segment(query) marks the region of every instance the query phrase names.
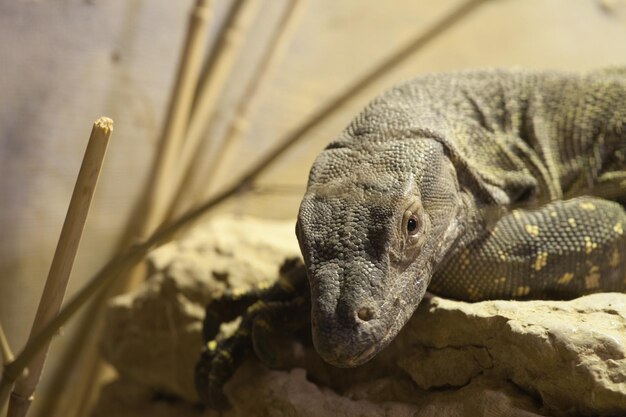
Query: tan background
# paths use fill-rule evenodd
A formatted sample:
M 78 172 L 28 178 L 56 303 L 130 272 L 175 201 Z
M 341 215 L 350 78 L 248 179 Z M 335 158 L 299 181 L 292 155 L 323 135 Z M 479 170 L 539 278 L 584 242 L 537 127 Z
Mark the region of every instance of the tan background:
M 108 259 L 144 183 L 157 139 L 182 40 L 191 1 L 141 0 L 0 0 L 0 236 L 0 318 L 16 351 L 26 341 L 93 119 L 104 114 L 115 119 L 115 131 L 69 287 L 70 294 L 82 285 L 85 279 Z M 267 217 L 293 219 L 310 165 L 316 153 L 345 126 L 353 114 L 379 91 L 398 81 L 426 72 L 493 66 L 582 70 L 626 64 L 626 4 L 621 0 L 491 0 L 346 105 L 342 111 L 318 127 L 260 180 L 263 185 L 285 187 L 286 191 L 262 196 L 241 196 L 225 209 Z M 250 121 L 250 133 L 228 157 L 217 182 L 227 182 L 287 132 L 359 76 L 462 2 L 457 0 L 309 0 L 284 58 L 278 63 L 258 109 Z M 221 109 L 227 115 L 267 40 L 269 23 L 277 18 L 284 0 L 263 0 L 244 55 L 238 63 Z M 215 1 L 215 21 L 220 20 L 228 0 Z M 63 343 L 54 343 L 52 360 L 63 350 Z

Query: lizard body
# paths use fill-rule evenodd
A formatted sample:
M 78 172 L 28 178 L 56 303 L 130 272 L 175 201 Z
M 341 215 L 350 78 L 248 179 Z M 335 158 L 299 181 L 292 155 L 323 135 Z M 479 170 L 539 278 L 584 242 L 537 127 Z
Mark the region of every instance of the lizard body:
M 436 294 L 461 300 L 554 298 L 561 299 L 599 291 L 626 291 L 626 111 L 626 69 L 579 74 L 501 70 L 471 71 L 423 76 L 392 88 L 373 100 L 319 156 L 313 164 L 295 228 L 305 265 L 294 259 L 284 263 L 276 284 L 244 293 L 228 292 L 208 304 L 203 327 L 204 345 L 195 369 L 195 383 L 201 401 L 216 409 L 229 406 L 221 387 L 252 349 L 268 364 L 275 360 L 270 340 L 277 333 L 301 332 L 311 327 L 314 346 L 324 360 L 340 367 L 356 366 L 373 357 L 392 340 L 417 308 L 427 289 Z M 243 316 L 237 331 L 224 339 L 218 339 L 219 324 Z
M 371 102 L 315 160 L 299 213 L 296 231 L 307 269 L 311 293 L 311 319 L 315 348 L 326 361 L 337 366 L 356 366 L 371 358 L 391 341 L 413 313 L 427 289 L 439 295 L 470 301 L 493 298 L 569 298 L 594 291 L 626 291 L 626 214 L 622 205 L 626 199 L 626 70 L 601 71 L 582 75 L 565 73 L 488 70 L 423 76 L 392 88 Z M 594 190 L 608 190 L 604 199 L 589 194 Z

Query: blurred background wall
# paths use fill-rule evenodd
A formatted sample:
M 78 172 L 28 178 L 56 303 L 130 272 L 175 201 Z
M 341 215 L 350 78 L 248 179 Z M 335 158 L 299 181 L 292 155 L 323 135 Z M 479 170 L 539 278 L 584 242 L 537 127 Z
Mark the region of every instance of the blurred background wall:
M 0 318 L 14 350 L 19 350 L 27 339 L 93 120 L 103 114 L 115 119 L 115 129 L 68 290 L 69 296 L 110 257 L 147 180 L 177 64 L 192 1 L 140 0 L 0 0 L 0 245 Z M 621 0 L 489 0 L 347 103 L 341 110 L 307 134 L 306 138 L 258 181 L 268 192 L 242 194 L 221 209 L 271 218 L 294 219 L 312 159 L 376 93 L 399 81 L 428 72 L 483 67 L 549 68 L 577 71 L 626 64 L 626 3 Z M 250 116 L 248 134 L 224 157 L 213 185 L 228 183 L 306 117 L 387 56 L 464 2 L 459 0 L 309 0 L 287 48 L 264 89 L 257 110 Z M 258 13 L 222 97 L 216 117 L 208 131 L 207 140 L 220 131 L 242 90 L 242 86 L 253 73 L 264 43 L 286 0 L 260 0 Z M 213 37 L 231 0 L 214 0 L 211 33 Z M 64 347 L 64 337 L 53 344 L 49 370 Z M 43 392 L 51 392 L 44 375 Z

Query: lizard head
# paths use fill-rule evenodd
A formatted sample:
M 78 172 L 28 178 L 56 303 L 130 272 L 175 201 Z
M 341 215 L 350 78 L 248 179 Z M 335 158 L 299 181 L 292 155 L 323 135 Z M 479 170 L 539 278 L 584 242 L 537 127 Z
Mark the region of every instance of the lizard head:
M 458 235 L 457 221 L 461 200 L 456 174 L 444 147 L 437 140 L 426 138 L 408 138 L 389 141 L 335 141 L 328 146 L 315 162 L 310 174 L 308 187 L 299 211 L 296 232 L 307 269 L 311 288 L 313 340 L 317 351 L 328 363 L 343 367 L 356 366 L 372 358 L 392 340 L 410 317 L 423 297 L 435 268 Z

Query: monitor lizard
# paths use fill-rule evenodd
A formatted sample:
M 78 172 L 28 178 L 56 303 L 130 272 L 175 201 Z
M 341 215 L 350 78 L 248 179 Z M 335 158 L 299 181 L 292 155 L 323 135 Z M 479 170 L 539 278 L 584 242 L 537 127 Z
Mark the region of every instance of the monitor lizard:
M 581 74 L 492 69 L 425 75 L 391 88 L 373 100 L 314 161 L 298 216 L 296 230 L 311 290 L 300 280 L 282 279 L 271 289 L 256 291 L 244 298 L 228 296 L 208 306 L 204 332 L 208 344 L 197 367 L 196 382 L 201 398 L 213 406 L 224 405 L 221 387 L 248 349 L 264 352 L 262 336 L 275 321 L 286 323 L 284 312 L 298 319 L 294 311 L 309 308 L 314 347 L 324 360 L 338 367 L 351 367 L 364 363 L 390 343 L 414 312 L 427 290 L 436 294 L 461 300 L 567 298 L 598 291 L 626 291 L 626 213 L 623 206 L 626 199 L 626 70 L 614 69 Z M 219 344 L 213 341 L 219 320 L 245 313 L 240 332 Z M 226 313 L 231 302 L 239 302 L 239 307 Z

